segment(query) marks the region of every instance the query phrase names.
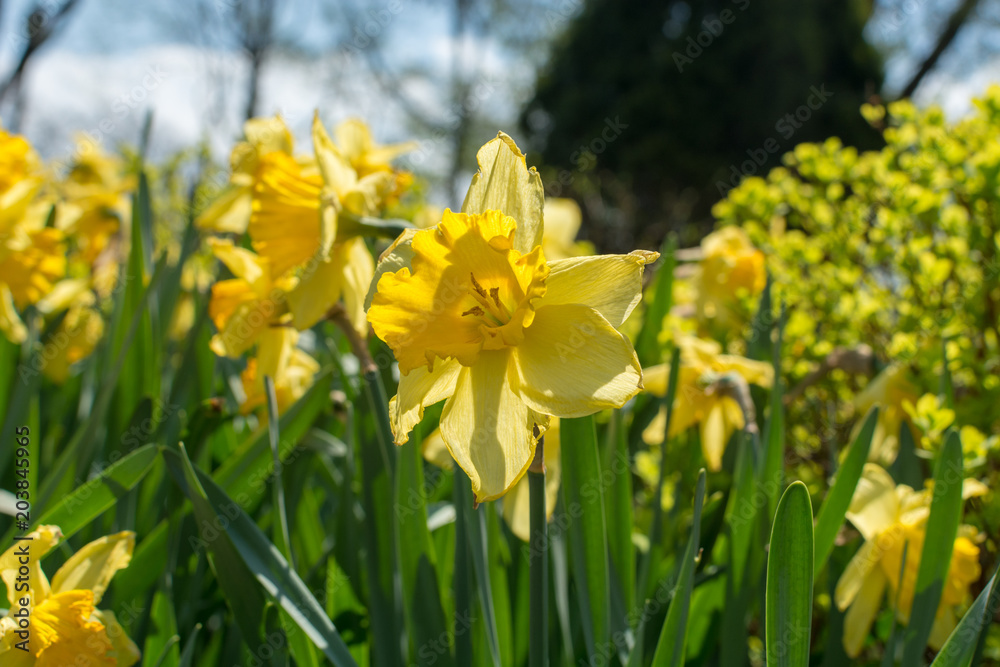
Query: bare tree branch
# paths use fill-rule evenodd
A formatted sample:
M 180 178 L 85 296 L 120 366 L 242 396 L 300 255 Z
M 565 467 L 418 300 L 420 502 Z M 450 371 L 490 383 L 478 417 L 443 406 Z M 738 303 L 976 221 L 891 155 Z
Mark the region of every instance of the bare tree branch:
M 924 78 L 936 65 L 942 55 L 952 43 L 961 28 L 979 4 L 979 0 L 964 0 L 950 17 L 946 26 L 937 41 L 935 47 L 921 65 L 900 94 L 899 98 L 906 98 L 911 97 Z

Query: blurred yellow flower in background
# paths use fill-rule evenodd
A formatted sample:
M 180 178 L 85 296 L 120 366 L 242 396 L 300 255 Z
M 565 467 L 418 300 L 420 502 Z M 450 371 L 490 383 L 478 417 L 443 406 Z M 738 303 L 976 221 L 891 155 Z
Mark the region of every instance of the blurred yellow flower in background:
M 890 365 L 869 382 L 867 386 L 854 397 L 854 407 L 860 414 L 864 414 L 876 405 L 881 407 L 869 454 L 869 460 L 888 465 L 895 460 L 899 446 L 898 440 L 901 426 L 904 422 L 911 424 L 904 405 L 917 400 L 916 388 L 907 380 L 905 367 L 898 365 Z M 855 428 L 855 436 L 860 427 L 860 422 Z
M 393 159 L 416 148 L 416 142 L 410 142 L 388 145 L 379 145 L 375 143 L 367 126 L 361 119 L 348 119 L 337 126 L 334 131 L 335 142 L 357 173 L 360 179 L 375 172 L 392 172 L 391 163 Z
M 474 178 L 461 213 L 446 212 L 437 228 L 415 231 L 399 241 L 384 262 L 397 271 L 382 270 L 367 316 L 376 334 L 394 350 L 401 374 L 398 395 L 390 402 L 390 417 L 397 445 L 405 443 L 411 430 L 420 420 L 424 407 L 445 400 L 440 429 L 451 454 L 470 478 L 477 502 L 494 499 L 508 492 L 529 467 L 538 437 L 548 425 L 548 416 L 574 417 L 621 405 L 640 389 L 641 373 L 632 344 L 616 330 L 641 298 L 641 269 L 658 254 L 638 251 L 629 255 L 576 258 L 547 263 L 541 247 L 543 190 L 536 171 L 527 169 L 525 158 L 510 138 L 502 134 L 479 150 L 480 171 Z
M 887 590 L 891 605 L 898 598 L 897 617 L 901 623 L 908 623 L 913 600 L 932 495 L 930 490 L 916 491 L 905 485 L 896 485 L 889 473 L 875 463 L 867 463 L 846 516 L 864 537 L 864 542 L 845 570 L 836 586 L 835 601 L 840 610 L 848 609 L 844 621 L 844 648 L 852 659 L 859 654 Z M 975 543 L 979 532 L 970 526 L 963 526 L 955 542 L 949 570 L 929 641 L 932 648 L 939 649 L 957 624 L 956 608 L 965 602 L 971 584 L 980 577 L 979 548 Z M 963 498 L 984 494 L 989 490 L 976 480 L 966 479 L 963 488 Z M 903 550 L 907 543 L 905 569 L 903 569 Z
M 97 539 L 73 554 L 56 573 L 50 584 L 39 562 L 63 537 L 58 527 L 42 525 L 29 535 L 31 539 L 18 542 L 0 557 L 0 576 L 6 585 L 10 607 L 6 616 L 0 620 L 0 661 L 6 667 L 62 667 L 81 664 L 91 667 L 130 667 L 140 660 L 138 647 L 130 640 L 112 612 L 96 609 L 115 572 L 129 566 L 134 546 L 135 534 L 127 531 Z M 30 623 L 27 652 L 16 647 L 25 637 L 17 635 L 19 614 L 23 597 L 29 597 Z M 28 594 L 15 590 L 20 568 L 28 569 Z M 20 559 L 25 558 L 23 549 L 27 551 L 27 565 Z
M 247 367 L 240 376 L 246 397 L 240 408 L 241 413 L 246 414 L 266 404 L 267 399 L 264 383 L 264 376 L 270 376 L 274 383 L 278 414 L 282 413 L 307 391 L 320 368 L 318 363 L 307 353 L 296 346 L 299 336 L 298 332 L 290 326 L 279 326 L 269 328 L 260 334 L 256 356 L 248 360 Z
M 577 242 L 576 238 L 581 226 L 582 216 L 579 206 L 574 200 L 566 198 L 546 198 L 544 206 L 544 226 L 542 246 L 544 254 L 549 261 L 584 255 L 590 255 L 594 253 L 594 247 L 588 242 Z
M 287 310 L 286 293 L 294 284 L 294 278 L 275 280 L 271 273 L 268 261 L 245 249 L 236 247 L 228 240 L 210 239 L 209 243 L 214 253 L 236 277 L 218 282 L 212 286 L 211 299 L 208 307 L 209 315 L 218 331 L 211 341 L 211 348 L 218 356 L 238 357 L 256 343 L 259 336 L 273 324 L 278 324 Z
M 230 164 L 231 172 L 229 182 L 219 195 L 196 219 L 196 225 L 200 228 L 218 232 L 241 233 L 245 231 L 250 220 L 253 189 L 260 161 L 263 157 L 276 152 L 291 156 L 294 149 L 294 140 L 283 119 L 279 115 L 269 118 L 253 118 L 244 123 L 244 135 L 246 140 L 237 144 L 231 153 Z
M 749 383 L 768 388 L 773 384 L 773 368 L 770 364 L 721 353 L 721 346 L 716 342 L 688 336 L 678 336 L 674 342 L 681 348 L 678 382 L 669 431 L 665 436 L 670 439 L 698 423 L 700 430 L 702 450 L 709 470 L 715 471 L 720 469 L 725 448 L 733 432 L 744 427 L 746 423 L 744 409 L 741 405 L 740 386 Z M 643 369 L 645 390 L 656 396 L 666 396 L 670 365 L 663 364 Z M 653 446 L 662 442 L 666 423 L 666 407 L 662 405 L 657 415 L 643 431 L 643 441 Z

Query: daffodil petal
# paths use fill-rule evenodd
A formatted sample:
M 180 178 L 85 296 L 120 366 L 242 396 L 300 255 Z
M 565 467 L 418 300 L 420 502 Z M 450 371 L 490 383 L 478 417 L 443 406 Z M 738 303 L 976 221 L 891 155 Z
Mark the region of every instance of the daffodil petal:
M 118 621 L 114 613 L 108 610 L 95 610 L 94 614 L 105 627 L 105 631 L 112 645 L 110 657 L 114 657 L 116 661 L 115 667 L 131 667 L 140 660 L 141 654 L 137 646 L 127 635 L 124 629 Z
M 452 456 L 469 477 L 477 503 L 495 499 L 506 493 L 525 473 L 531 461 L 536 443 L 533 433 L 534 414 L 510 388 L 508 381 L 509 352 L 505 350 L 483 351 L 475 366 L 462 368 L 458 375 L 455 391 L 445 404 L 441 419 L 441 432 Z
M 391 400 L 389 405 L 390 421 L 396 444 L 401 445 L 407 442 L 411 430 L 421 421 L 424 409 L 450 397 L 454 393 L 461 366 L 456 360 L 437 360 L 431 372 L 424 366 L 418 367 L 400 377 L 397 395 Z
M 326 186 L 340 196 L 354 188 L 357 183 L 357 174 L 348 161 L 334 145 L 320 119 L 318 110 L 314 116 L 312 131 L 313 145 L 318 165 Z
M 454 462 L 447 447 L 439 428 L 421 440 L 421 452 L 425 460 L 444 470 L 454 470 Z
M 260 257 L 247 249 L 234 246 L 233 242 L 228 239 L 214 239 L 209 239 L 210 247 L 214 255 L 238 278 L 245 280 L 252 288 L 267 278 L 266 271 Z
M 641 386 L 641 370 L 635 353 L 629 341 L 612 327 L 595 309 L 577 303 L 539 307 L 531 325 L 525 331 L 524 340 L 514 350 L 514 366 L 517 372 L 516 391 L 525 403 L 539 412 L 560 417 L 577 417 L 591 414 L 605 408 L 619 407 L 638 392 Z
M 500 131 L 497 137 L 483 146 L 477 153 L 479 171 L 474 175 L 461 210 L 468 214 L 482 214 L 489 210 L 498 210 L 518 221 L 513 247 L 522 254 L 527 254 L 542 243 L 543 227 L 544 191 L 540 176 L 534 168 L 527 168 L 525 156 L 516 145 L 512 138 Z
M 618 329 L 641 299 L 643 266 L 656 260 L 658 253 L 645 251 L 636 251 L 625 255 L 606 255 L 571 258 L 549 262 L 550 272 L 546 282 L 546 292 L 539 302 L 538 307 L 561 304 L 583 304 L 596 309 L 614 327 Z
M 248 119 L 244 124 L 244 134 L 247 140 L 262 156 L 272 152 L 281 152 L 290 154 L 294 152 L 294 138 L 281 115 L 276 115 L 272 117 Z
M 845 610 L 854 600 L 871 571 L 878 567 L 878 558 L 875 552 L 876 541 L 864 541 L 846 568 L 836 584 L 834 599 L 837 606 L 841 611 Z
M 49 597 L 51 591 L 50 584 L 40 565 L 41 558 L 60 542 L 62 534 L 58 526 L 42 525 L 28 535 L 28 539 L 18 541 L 0 556 L 0 577 L 6 586 L 11 612 L 23 606 L 19 604 L 19 599 L 27 594 L 18 592 L 15 587 L 21 565 L 26 565 L 28 569 L 28 584 L 35 606 Z
M 319 262 L 314 270 L 303 276 L 295 287 L 288 294 L 287 299 L 295 328 L 302 330 L 310 328 L 326 315 L 332 306 L 340 300 L 345 282 L 345 265 L 333 257 L 331 260 Z
M 514 535 L 524 542 L 530 542 L 530 494 L 527 476 L 525 474 L 503 498 L 503 517 Z M 550 520 L 557 502 L 561 480 L 559 422 L 558 418 L 554 418 L 545 434 L 544 445 L 546 519 Z
M 722 399 L 713 402 L 701 424 L 701 444 L 707 467 L 711 471 L 719 471 L 722 466 L 722 458 L 731 429 L 727 427 L 725 412 Z
M 94 605 L 98 604 L 112 578 L 117 571 L 128 566 L 131 559 L 135 541 L 135 534 L 129 530 L 100 538 L 86 545 L 71 556 L 57 572 L 52 581 L 52 590 L 55 594 L 73 590 L 89 590 L 94 592 Z
M 387 273 L 393 273 L 403 268 L 410 268 L 414 254 L 412 248 L 412 240 L 418 229 L 406 229 L 379 257 L 374 273 L 365 298 L 364 307 L 367 312 L 377 291 L 377 285 L 381 277 Z
M 223 191 L 194 221 L 197 228 L 223 233 L 235 233 L 240 234 L 246 231 L 252 212 L 252 191 L 250 187 L 243 185 L 229 185 Z
M 18 344 L 22 343 L 27 337 L 27 329 L 23 323 L 18 313 L 14 303 L 12 294 L 8 286 L 0 281 L 0 331 L 5 335 L 7 339 L 13 343 Z
M 340 251 L 339 255 L 345 266 L 343 274 L 344 279 L 342 296 L 347 315 L 357 331 L 367 337 L 368 329 L 368 323 L 366 318 L 365 297 L 374 277 L 375 266 L 372 258 L 363 239 L 358 237 L 344 242 Z
M 859 654 L 870 631 L 872 623 L 880 608 L 886 584 L 886 578 L 880 570 L 876 569 L 866 577 L 858 593 L 846 614 L 844 620 L 844 633 L 843 640 L 845 651 L 849 657 L 854 658 Z
M 669 378 L 670 364 L 659 364 L 642 369 L 643 383 L 643 390 L 657 397 L 662 397 L 666 395 Z
M 846 516 L 867 540 L 871 540 L 897 520 L 900 510 L 895 483 L 892 478 L 882 467 L 872 463 L 866 463 Z

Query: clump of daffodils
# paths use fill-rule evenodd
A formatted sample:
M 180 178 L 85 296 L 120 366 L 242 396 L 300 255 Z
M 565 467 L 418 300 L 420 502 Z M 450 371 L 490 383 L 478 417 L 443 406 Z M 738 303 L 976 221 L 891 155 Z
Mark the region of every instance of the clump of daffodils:
M 479 172 L 474 178 L 460 212 L 445 211 L 437 226 L 406 234 L 383 256 L 367 316 L 376 334 L 390 346 L 397 359 L 401 376 L 398 392 L 389 405 L 391 424 L 397 445 L 405 443 L 426 407 L 445 400 L 439 430 L 449 453 L 470 478 L 477 503 L 497 498 L 511 490 L 528 470 L 539 437 L 549 428 L 551 417 L 578 417 L 623 404 L 641 389 L 641 369 L 630 341 L 617 331 L 641 298 L 643 266 L 657 258 L 657 253 L 638 251 L 625 255 L 578 257 L 549 261 L 544 252 L 544 194 L 540 178 L 511 139 L 502 133 L 478 151 Z
M 242 377 L 246 397 L 240 409 L 247 413 L 264 404 L 263 377 L 273 378 L 280 412 L 305 392 L 319 368 L 316 361 L 297 345 L 299 332 L 310 328 L 340 308 L 361 337 L 367 335 L 364 301 L 374 273 L 374 262 L 362 237 L 410 179 L 392 168 L 391 160 L 410 146 L 381 146 L 374 143 L 364 123 L 354 120 L 339 125 L 333 141 L 317 115 L 312 126 L 312 155 L 296 155 L 292 135 L 281 118 L 253 119 L 245 125 L 246 140 L 233 148 L 231 182 L 196 221 L 201 228 L 217 232 L 249 235 L 249 250 L 228 238 L 217 237 L 209 240 L 212 251 L 234 277 L 213 284 L 208 312 L 218 331 L 210 345 L 217 355 L 237 358 L 254 350 Z
M 97 609 L 114 574 L 129 565 L 134 547 L 135 534 L 128 531 L 94 540 L 72 555 L 56 573 L 50 583 L 39 562 L 63 537 L 57 526 L 41 526 L 0 556 L 0 576 L 7 588 L 9 611 L 0 621 L 0 664 L 30 667 L 59 667 L 82 664 L 94 667 L 129 667 L 139 662 L 139 651 L 111 611 Z M 26 591 L 24 587 L 23 568 L 28 570 Z
M 837 583 L 835 601 L 839 609 L 846 610 L 843 642 L 848 655 L 853 658 L 859 654 L 885 596 L 902 624 L 909 622 L 932 497 L 931 490 L 917 491 L 906 485 L 896 485 L 889 473 L 875 463 L 867 463 L 846 516 L 865 539 Z M 969 598 L 969 585 L 978 580 L 981 573 L 979 562 L 978 531 L 971 526 L 962 526 L 954 543 L 951 561 L 929 641 L 932 648 L 940 649 L 957 624 L 957 610 Z M 965 480 L 963 490 L 964 498 L 985 494 L 988 488 L 974 480 Z M 903 561 L 904 547 L 906 551 L 905 566 Z

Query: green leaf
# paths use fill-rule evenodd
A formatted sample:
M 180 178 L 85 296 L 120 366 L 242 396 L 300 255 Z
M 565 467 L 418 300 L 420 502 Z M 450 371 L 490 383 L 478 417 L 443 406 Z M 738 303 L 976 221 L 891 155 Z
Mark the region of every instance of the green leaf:
M 410 637 L 410 664 L 419 665 L 439 664 L 443 666 L 453 665 L 452 655 L 447 644 L 441 646 L 442 637 L 447 638 L 447 629 L 440 596 L 435 552 L 427 524 L 426 495 L 419 438 L 411 438 L 411 442 L 399 448 L 397 464 L 395 522 L 397 533 L 397 544 L 403 590 L 408 593 L 404 596 L 404 612 Z
M 677 242 L 675 235 L 670 235 L 664 240 L 661 250 L 661 261 L 654 278 L 655 286 L 654 297 L 648 305 L 640 332 L 636 340 L 636 351 L 643 366 L 654 365 L 661 362 L 661 354 L 658 339 L 665 318 L 671 308 L 673 276 L 676 260 L 675 254 Z
M 610 596 L 609 571 L 604 504 L 604 491 L 598 447 L 593 416 L 560 420 L 561 434 L 562 490 L 567 514 L 571 518 L 566 531 L 570 555 L 571 570 L 580 607 L 580 618 L 588 654 L 594 656 L 607 653 L 610 646 Z
M 463 512 L 470 564 L 483 610 L 485 631 L 489 644 L 489 650 L 493 665 L 497 667 L 501 666 L 500 643 L 489 568 L 487 540 L 488 536 L 485 518 L 485 505 Z M 463 475 L 456 478 L 456 484 L 471 488 L 471 483 Z
M 627 610 L 632 609 L 634 605 L 635 577 L 635 556 L 631 533 L 634 525 L 632 503 L 633 495 L 631 470 L 626 432 L 622 412 L 613 409 L 607 433 L 607 468 L 613 475 L 606 503 L 610 566 L 615 586 L 621 593 L 622 606 Z M 628 627 L 620 627 L 615 630 L 626 631 Z
M 986 586 L 960 621 L 938 653 L 930 667 L 969 667 L 977 647 L 977 643 L 981 641 L 993 619 L 994 612 L 1000 602 L 1000 578 L 995 570 L 993 575 Z
M 833 548 L 837 534 L 843 523 L 868 456 L 879 413 L 878 407 L 874 407 L 869 412 L 860 430 L 837 473 L 836 479 L 830 489 L 818 515 L 815 532 L 815 553 L 814 576 L 819 574 Z
M 143 647 L 143 654 L 147 656 L 160 656 L 157 664 L 163 667 L 179 667 L 180 657 L 179 637 L 170 584 L 165 581 L 163 586 L 154 593 L 150 618 L 151 624 L 151 629 L 147 635 Z
M 334 665 L 357 666 L 355 662 L 332 622 L 305 584 L 240 506 L 232 499 L 206 474 L 195 470 L 182 447 L 179 451 L 164 450 L 163 454 L 173 473 L 182 475 L 182 488 L 193 504 L 201 527 L 207 519 L 210 526 L 224 526 L 210 545 L 214 551 L 219 544 L 230 543 L 243 565 L 261 587 L 288 615 Z M 260 591 L 256 586 L 250 586 L 253 590 Z
M 812 606 L 813 572 L 813 516 L 808 490 L 802 482 L 796 481 L 789 486 L 779 501 L 772 528 L 767 568 L 766 597 L 766 664 L 770 667 L 809 667 L 809 658 Z
M 720 646 L 722 664 L 734 664 L 745 661 L 747 652 L 747 610 L 752 601 L 756 599 L 760 568 L 750 566 L 756 561 L 751 556 L 759 530 L 758 517 L 763 497 L 760 489 L 756 485 L 755 469 L 756 461 L 752 442 L 745 432 L 741 431 L 734 436 L 738 446 L 733 483 L 725 518 L 728 531 L 728 539 L 724 545 L 728 552 L 728 566 L 726 576 L 726 603 L 722 611 L 721 632 L 728 640 Z
M 769 528 L 767 521 L 775 515 L 778 493 L 784 484 L 785 411 L 783 397 L 784 386 L 781 377 L 781 354 L 784 325 L 786 319 L 784 305 L 777 323 L 773 354 L 774 385 L 770 393 L 770 409 L 763 427 L 764 460 L 759 470 L 759 483 L 768 497 L 767 510 L 762 527 Z
M 691 535 L 683 557 L 676 587 L 662 628 L 652 664 L 655 667 L 680 667 L 684 665 L 687 630 L 687 623 L 693 586 L 694 572 L 699 555 L 700 525 L 706 482 L 705 472 L 703 468 L 699 473 L 695 496 Z
M 963 463 L 961 442 L 957 431 L 951 431 L 948 436 L 940 453 L 935 470 L 933 495 L 923 548 L 921 552 L 910 619 L 904 638 L 902 665 L 907 666 L 920 664 L 929 638 L 950 566 L 951 558 L 961 519 L 963 476 Z
M 35 520 L 34 527 L 42 524 L 59 525 L 65 540 L 95 520 L 100 515 L 112 507 L 148 473 L 157 457 L 157 448 L 151 444 L 139 448 L 110 466 L 98 475 L 65 496 L 40 518 Z

